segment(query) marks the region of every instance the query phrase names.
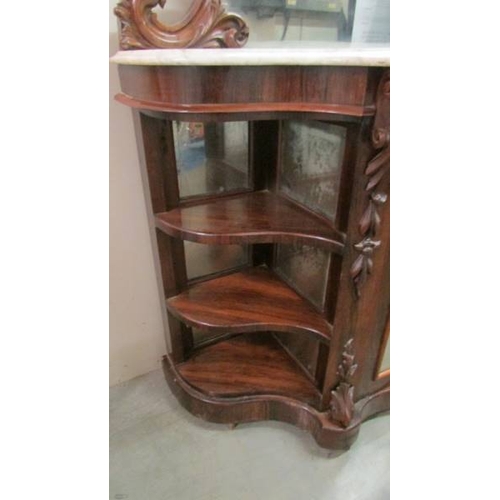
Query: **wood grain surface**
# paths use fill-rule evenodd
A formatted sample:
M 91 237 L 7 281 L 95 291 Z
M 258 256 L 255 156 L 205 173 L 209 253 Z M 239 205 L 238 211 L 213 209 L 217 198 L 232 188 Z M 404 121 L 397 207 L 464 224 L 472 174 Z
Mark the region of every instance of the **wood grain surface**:
M 319 246 L 338 253 L 342 253 L 345 236 L 321 218 L 303 209 L 292 201 L 266 191 L 251 193 L 246 193 L 235 197 L 213 200 L 185 208 L 178 208 L 156 215 L 156 227 L 171 236 L 199 243 L 212 244 L 292 243 L 300 242 L 306 244 Z
M 293 395 L 297 398 L 314 406 L 318 404 L 320 397 L 319 392 L 314 386 L 300 367 L 294 362 L 280 345 L 270 334 L 261 333 L 253 335 L 249 334 L 221 342 L 203 349 L 196 353 L 187 361 L 177 366 L 178 371 L 188 382 L 199 390 L 212 396 L 221 397 L 235 397 L 262 394 Z
M 389 309 L 390 174 L 389 169 L 389 72 L 381 68 L 327 67 L 198 67 L 120 66 L 121 91 L 118 100 L 141 111 L 135 113 L 149 209 L 158 244 L 158 262 L 169 323 L 171 348 L 162 365 L 169 385 L 183 406 L 194 414 L 214 422 L 236 423 L 272 419 L 291 423 L 309 431 L 321 447 L 346 448 L 355 440 L 361 420 L 389 408 L 390 373 L 379 378 L 377 371 Z M 249 151 L 253 192 L 226 195 L 217 199 L 180 199 L 179 194 L 171 120 L 190 121 L 235 121 L 249 121 Z M 335 221 L 330 223 L 293 202 L 278 197 L 276 175 L 281 159 L 282 119 L 331 121 L 345 124 L 347 135 Z M 331 264 L 324 268 L 328 281 L 323 314 L 273 273 L 277 243 L 321 246 L 332 253 Z M 249 244 L 254 267 L 194 283 L 186 279 L 183 240 L 212 244 Z M 354 355 L 357 367 L 346 380 L 340 367 Z M 194 346 L 190 327 L 198 329 L 202 338 Z M 342 418 L 342 407 L 348 408 L 348 418 Z M 299 352 L 293 352 L 294 341 Z
M 219 0 L 190 0 L 189 9 L 182 21 L 167 26 L 158 20 L 157 14 L 153 10 L 156 6 L 164 7 L 166 0 L 121 0 L 113 11 L 119 20 L 120 49 L 125 50 L 131 50 L 156 48 L 165 49 L 193 47 L 216 48 L 225 47 L 237 48 L 242 46 L 247 42 L 249 34 L 248 27 L 241 17 L 227 13 Z
M 360 423 L 378 413 L 386 411 L 389 407 L 389 386 L 356 402 L 354 416 L 349 426 L 345 428 L 331 420 L 330 411 L 320 412 L 315 407 L 295 398 L 293 394 L 284 395 L 276 394 L 256 394 L 237 397 L 220 397 L 207 394 L 201 391 L 181 375 L 169 356 L 165 356 L 162 365 L 166 380 L 181 405 L 194 415 L 211 422 L 235 424 L 241 422 L 253 422 L 265 420 L 275 420 L 289 423 L 303 429 L 311 434 L 320 447 L 331 449 L 348 449 L 355 440 L 359 432 Z
M 288 111 L 303 112 L 319 112 L 327 114 L 341 114 L 359 117 L 373 115 L 375 111 L 375 99 L 380 68 L 349 67 L 281 66 L 212 66 L 200 67 L 119 65 L 122 93 L 116 97 L 118 101 L 132 107 L 161 111 L 184 112 L 246 112 L 251 113 L 267 111 L 282 112 Z
M 332 327 L 311 304 L 301 297 L 266 267 L 261 266 L 193 285 L 178 295 L 166 300 L 168 310 L 174 315 L 191 326 L 207 332 L 234 333 L 265 331 L 270 330 L 311 334 L 325 342 L 329 341 Z

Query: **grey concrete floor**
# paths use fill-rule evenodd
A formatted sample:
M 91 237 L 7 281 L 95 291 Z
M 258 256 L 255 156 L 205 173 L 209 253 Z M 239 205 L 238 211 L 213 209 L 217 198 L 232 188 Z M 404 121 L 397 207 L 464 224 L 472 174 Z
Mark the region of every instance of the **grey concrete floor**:
M 265 422 L 240 425 L 232 431 L 228 426 L 208 423 L 193 416 L 182 408 L 170 392 L 161 371 L 157 370 L 110 389 L 110 499 L 143 500 L 312 500 L 340 499 L 345 500 L 389 500 L 389 416 L 380 416 L 364 423 L 357 440 L 349 451 L 328 459 L 328 451 L 319 448 L 309 434 L 288 424 L 277 422 Z

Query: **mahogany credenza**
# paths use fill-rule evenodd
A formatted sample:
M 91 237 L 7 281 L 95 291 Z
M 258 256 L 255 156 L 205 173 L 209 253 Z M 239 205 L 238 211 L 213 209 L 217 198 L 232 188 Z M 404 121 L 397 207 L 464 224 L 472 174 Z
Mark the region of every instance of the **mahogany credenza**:
M 172 392 L 188 411 L 209 421 L 230 424 L 267 420 L 286 421 L 310 432 L 321 447 L 347 449 L 355 439 L 362 421 L 389 408 L 389 371 L 383 360 L 389 337 L 389 58 L 379 52 L 346 47 L 335 50 L 262 50 L 214 47 L 243 45 L 248 33 L 244 21 L 223 11 L 218 2 L 195 1 L 190 17 L 204 20 L 196 31 L 189 19 L 172 34 L 148 15 L 148 2 L 122 1 L 116 11 L 121 23 L 121 51 L 112 59 L 119 64 L 121 92 L 115 99 L 132 108 L 165 311 L 168 352 L 163 361 L 164 374 Z M 219 5 L 217 12 L 202 10 L 208 5 Z M 138 25 L 133 17 L 141 16 L 148 22 Z

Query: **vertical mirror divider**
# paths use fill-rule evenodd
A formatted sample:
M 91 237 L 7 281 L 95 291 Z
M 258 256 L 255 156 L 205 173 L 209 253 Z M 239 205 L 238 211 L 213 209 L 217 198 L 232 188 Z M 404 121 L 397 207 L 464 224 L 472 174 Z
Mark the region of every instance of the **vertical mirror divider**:
M 173 361 L 178 362 L 185 360 L 192 348 L 193 342 L 192 332 L 189 328 L 166 311 L 165 299 L 175 295 L 187 287 L 187 276 L 183 241 L 171 237 L 155 229 L 154 214 L 167 211 L 179 205 L 179 195 L 172 127 L 172 123 L 166 119 L 155 118 L 134 110 L 134 125 L 138 147 L 142 178 L 146 204 L 150 204 L 152 210 L 147 210 L 149 219 L 152 248 L 156 267 L 159 271 L 156 276 L 162 276 L 159 285 L 166 342 L 170 350 Z
M 301 339 L 291 336 L 276 336 L 277 340 L 287 352 L 301 368 L 306 376 L 314 383 L 316 387 L 321 388 L 324 381 L 325 367 L 328 356 L 328 346 L 314 339 L 304 337 Z M 270 186 L 270 190 L 292 202 L 298 204 L 295 200 L 293 200 L 280 189 L 280 177 L 285 146 L 283 139 L 285 121 L 290 118 L 282 117 L 275 122 L 275 132 L 274 136 L 268 133 L 267 137 L 269 142 L 266 146 L 270 148 L 274 146 L 273 151 L 275 155 L 273 163 L 274 167 L 273 174 Z M 276 268 L 278 264 L 278 244 L 273 244 L 272 255 L 273 268 L 284 282 L 293 288 L 295 292 L 316 307 L 302 291 L 291 284 L 287 278 Z M 309 209 L 304 204 L 299 204 L 303 210 L 318 215 L 314 211 Z M 272 136 L 275 140 L 274 143 L 270 140 Z
M 271 121 L 256 121 L 250 122 L 250 136 L 251 149 L 250 160 L 253 167 L 253 187 L 255 191 L 268 190 L 275 193 L 276 176 L 278 160 L 279 123 L 276 119 Z
M 335 228 L 340 231 L 346 232 L 350 208 L 350 203 L 354 177 L 354 165 L 359 126 L 356 124 L 346 122 L 342 124 L 346 129 L 346 140 L 340 175 L 339 192 L 335 220 Z M 330 260 L 328 272 L 327 288 L 325 296 L 325 308 L 324 313 L 327 320 L 333 325 L 335 316 L 335 307 L 337 302 L 339 290 L 343 260 L 343 256 L 337 254 L 332 252 L 330 256 Z M 329 354 L 329 346 L 321 344 L 318 351 L 318 359 L 316 371 L 316 379 L 320 388 L 324 388 L 326 372 L 328 364 Z M 325 397 L 321 399 L 321 411 L 327 410 L 328 401 Z
M 279 123 L 276 119 L 269 121 L 249 121 L 249 153 L 250 169 L 252 176 L 252 185 L 253 191 L 259 191 L 268 190 L 275 193 L 279 136 Z M 267 244 L 256 244 L 252 245 L 252 262 L 254 266 L 265 264 L 271 269 L 274 263 L 274 255 L 275 245 L 271 243 Z

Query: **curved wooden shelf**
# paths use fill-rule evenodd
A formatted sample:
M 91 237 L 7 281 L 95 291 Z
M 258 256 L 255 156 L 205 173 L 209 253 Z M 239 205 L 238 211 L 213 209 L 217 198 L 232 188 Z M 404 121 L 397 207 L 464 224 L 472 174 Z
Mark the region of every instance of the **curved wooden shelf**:
M 166 304 L 169 311 L 183 322 L 202 331 L 214 333 L 237 333 L 271 331 L 312 334 L 323 342 L 330 342 L 332 327 L 314 307 L 301 297 L 266 267 L 257 267 L 194 285 L 184 292 L 167 300 Z
M 315 386 L 275 339 L 269 334 L 260 334 L 254 335 L 249 334 L 218 343 L 205 348 L 195 353 L 189 360 L 177 365 L 178 372 L 187 382 L 198 390 L 213 397 L 229 398 L 263 394 L 268 394 L 289 396 L 291 395 L 313 406 L 319 405 L 321 395 Z
M 211 422 L 230 424 L 271 420 L 289 423 L 309 432 L 321 447 L 329 449 L 348 449 L 356 439 L 362 422 L 375 415 L 389 409 L 390 391 L 389 385 L 355 403 L 353 420 L 347 428 L 343 428 L 332 420 L 329 411 L 320 412 L 314 405 L 317 400 L 316 390 L 303 373 L 298 373 L 285 361 L 276 367 L 271 364 L 281 361 L 281 357 L 272 345 L 267 346 L 263 344 L 249 350 L 254 355 L 259 354 L 258 359 L 250 359 L 242 354 L 247 352 L 248 347 L 232 342 L 232 346 L 219 344 L 176 366 L 168 355 L 163 358 L 163 372 L 170 388 L 184 408 L 194 415 Z M 258 370 L 266 370 L 266 379 L 260 379 Z M 291 389 L 300 391 L 300 400 L 296 398 L 296 393 L 290 392 Z M 226 358 L 235 355 L 234 363 Z M 266 355 L 270 355 L 270 360 L 266 362 Z M 252 344 L 256 337 L 252 336 Z
M 322 247 L 341 254 L 344 248 L 345 235 L 335 229 L 328 223 L 289 200 L 266 191 L 260 191 L 204 202 L 198 205 L 175 209 L 156 215 L 155 221 L 158 228 L 171 236 L 195 242 L 209 244 L 293 243 L 298 242 Z

